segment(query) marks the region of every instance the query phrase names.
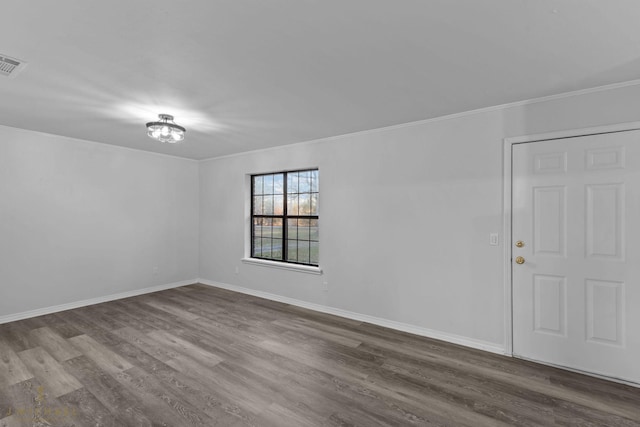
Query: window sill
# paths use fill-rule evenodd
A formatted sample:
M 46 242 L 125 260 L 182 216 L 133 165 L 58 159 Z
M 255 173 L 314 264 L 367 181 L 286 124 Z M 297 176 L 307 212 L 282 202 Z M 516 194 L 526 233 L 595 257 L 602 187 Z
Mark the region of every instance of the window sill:
M 301 265 L 281 262 L 251 258 L 242 258 L 242 263 L 275 268 L 305 273 L 321 275 L 322 271 L 320 267 Z

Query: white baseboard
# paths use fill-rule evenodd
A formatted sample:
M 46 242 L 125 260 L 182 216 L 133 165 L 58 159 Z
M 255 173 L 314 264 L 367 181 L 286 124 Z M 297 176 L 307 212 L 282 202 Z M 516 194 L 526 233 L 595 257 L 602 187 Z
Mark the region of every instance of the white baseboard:
M 28 311 L 2 316 L 0 316 L 0 324 L 21 320 L 62 311 L 78 308 L 119 299 L 131 297 L 192 284 L 197 283 L 198 279 L 193 279 L 145 288 L 99 297 L 48 307 Z
M 505 355 L 505 347 L 492 343 L 434 330 L 363 314 L 303 301 L 278 295 L 233 285 L 208 280 L 200 278 L 198 283 L 272 300 L 305 308 L 316 311 L 365 322 L 393 329 L 443 341 L 489 352 L 498 354 Z

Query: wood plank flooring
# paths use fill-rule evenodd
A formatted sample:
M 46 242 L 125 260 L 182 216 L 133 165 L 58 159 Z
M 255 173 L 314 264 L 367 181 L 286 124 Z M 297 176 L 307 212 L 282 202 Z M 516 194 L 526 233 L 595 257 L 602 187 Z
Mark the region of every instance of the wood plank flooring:
M 203 285 L 189 286 L 0 325 L 0 427 L 27 426 L 296 426 L 475 426 L 640 426 L 640 389 L 479 351 Z

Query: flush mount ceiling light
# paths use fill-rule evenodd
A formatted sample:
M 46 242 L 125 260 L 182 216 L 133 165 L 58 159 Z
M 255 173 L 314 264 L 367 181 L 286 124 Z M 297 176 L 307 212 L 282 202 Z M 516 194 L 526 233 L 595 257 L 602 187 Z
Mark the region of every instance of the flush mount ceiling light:
M 168 143 L 176 143 L 183 140 L 186 130 L 184 127 L 180 126 L 173 122 L 174 118 L 172 115 L 164 114 L 159 114 L 159 121 L 151 122 L 146 124 L 148 136 L 161 142 Z

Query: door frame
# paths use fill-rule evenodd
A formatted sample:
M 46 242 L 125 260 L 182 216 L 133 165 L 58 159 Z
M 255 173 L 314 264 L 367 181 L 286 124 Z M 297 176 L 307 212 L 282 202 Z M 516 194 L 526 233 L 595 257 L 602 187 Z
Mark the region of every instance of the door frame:
M 585 136 L 635 130 L 640 129 L 640 121 L 635 121 L 601 126 L 544 133 L 526 135 L 514 137 L 503 138 L 503 239 L 504 295 L 505 354 L 513 357 L 513 325 L 514 317 L 513 312 L 512 289 L 513 285 L 512 274 L 512 160 L 512 149 L 515 144 L 536 142 Z

